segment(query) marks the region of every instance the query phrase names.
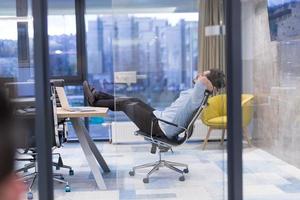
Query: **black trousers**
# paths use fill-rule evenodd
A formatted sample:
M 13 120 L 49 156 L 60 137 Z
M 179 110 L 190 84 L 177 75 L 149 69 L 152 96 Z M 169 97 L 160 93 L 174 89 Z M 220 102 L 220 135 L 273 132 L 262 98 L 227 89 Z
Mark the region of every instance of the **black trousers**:
M 117 98 L 109 94 L 98 91 L 99 92 L 94 92 L 95 100 L 93 104 L 93 106 L 98 107 L 108 107 L 110 110 L 115 111 L 123 111 L 132 121 L 139 129 L 141 131 L 145 133 L 151 134 L 151 126 L 152 122 L 155 117 L 156 116 L 152 113 L 155 109 L 150 106 L 139 99 L 137 98 L 123 97 Z M 163 135 L 163 133 L 159 126 L 158 122 L 153 123 L 153 135 L 155 136 L 159 136 Z

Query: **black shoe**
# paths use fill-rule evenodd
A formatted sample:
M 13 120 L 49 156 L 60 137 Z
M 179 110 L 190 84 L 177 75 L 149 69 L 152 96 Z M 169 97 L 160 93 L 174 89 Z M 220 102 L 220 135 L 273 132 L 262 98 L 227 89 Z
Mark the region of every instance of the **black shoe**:
M 92 92 L 92 90 L 91 90 L 89 85 L 87 81 L 84 81 L 83 83 L 83 87 L 84 95 L 87 99 L 90 106 L 93 106 L 93 104 L 95 100 L 94 94 Z

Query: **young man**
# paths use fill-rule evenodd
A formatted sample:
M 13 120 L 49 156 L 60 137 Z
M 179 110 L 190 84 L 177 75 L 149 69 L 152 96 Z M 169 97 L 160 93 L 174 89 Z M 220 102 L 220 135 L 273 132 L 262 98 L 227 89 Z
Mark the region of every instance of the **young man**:
M 180 128 L 161 122 L 152 124 L 153 119 L 157 118 L 185 127 L 188 125 L 190 118 L 196 109 L 198 109 L 204 96 L 205 90 L 213 91 L 215 89 L 220 89 L 225 87 L 225 76 L 223 72 L 219 70 L 213 69 L 198 75 L 194 80 L 194 87 L 188 90 L 182 91 L 177 99 L 168 107 L 161 111 L 156 110 L 139 99 L 135 98 L 127 98 L 125 97 L 117 98 L 111 95 L 101 92 L 89 87 L 88 83 L 85 81 L 83 84 L 84 93 L 90 105 L 97 107 L 107 107 L 113 111 L 123 111 L 136 125 L 143 132 L 150 134 L 152 129 L 154 135 L 158 136 L 163 134 L 171 139 L 178 136 L 183 130 Z
M 0 200 L 20 200 L 25 191 L 25 186 L 23 182 L 15 175 L 14 171 L 14 161 L 15 155 L 14 140 L 12 128 L 13 128 L 13 117 L 11 107 L 9 104 L 9 102 L 0 90 Z

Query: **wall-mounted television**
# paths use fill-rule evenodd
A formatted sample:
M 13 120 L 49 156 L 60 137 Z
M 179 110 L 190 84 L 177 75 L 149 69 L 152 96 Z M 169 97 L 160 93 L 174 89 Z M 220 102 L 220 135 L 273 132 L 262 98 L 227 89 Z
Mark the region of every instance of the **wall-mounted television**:
M 295 39 L 300 39 L 300 0 L 268 0 L 268 6 L 269 22 L 271 38 L 272 41 L 277 40 L 279 41 Z

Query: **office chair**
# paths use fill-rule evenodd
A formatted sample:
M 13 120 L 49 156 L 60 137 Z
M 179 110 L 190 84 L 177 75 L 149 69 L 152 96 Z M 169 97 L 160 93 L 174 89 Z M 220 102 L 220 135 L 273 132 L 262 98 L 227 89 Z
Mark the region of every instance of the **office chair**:
M 19 118 L 19 125 L 22 132 L 18 135 L 23 137 L 18 140 L 18 149 L 24 149 L 23 152 L 18 152 L 23 156 L 20 158 L 16 158 L 16 161 L 29 161 L 29 164 L 26 164 L 23 168 L 15 170 L 17 172 L 28 172 L 29 169 L 33 168 L 34 170 L 32 173 L 24 175 L 21 179 L 24 181 L 29 183 L 27 195 L 27 199 L 33 199 L 32 188 L 34 184 L 36 179 L 38 178 L 39 174 L 37 163 L 37 157 L 38 155 L 36 151 L 35 134 L 33 130 L 35 129 L 35 109 L 30 109 L 18 110 L 15 117 Z M 51 86 L 51 99 L 53 111 L 54 123 L 54 131 L 52 141 L 53 141 L 52 150 L 61 147 L 64 142 L 65 142 L 65 138 L 64 131 L 60 130 L 57 117 L 56 110 L 56 105 L 55 92 Z M 65 192 L 70 192 L 71 190 L 68 182 L 64 180 L 64 176 L 59 173 L 53 173 L 53 180 L 57 182 L 65 184 Z M 59 160 L 57 163 L 53 162 L 53 166 L 58 167 L 66 168 L 70 169 L 69 175 L 73 175 L 74 173 L 73 169 L 69 166 L 63 165 L 62 160 L 60 154 L 54 153 L 52 155 L 59 155 Z
M 208 98 L 211 93 L 207 89 L 204 93 L 204 97 L 199 107 L 193 114 L 187 126 L 185 127 L 158 118 L 154 118 L 151 125 L 160 121 L 169 125 L 182 129 L 177 135 L 177 136 L 171 139 L 165 136 L 154 136 L 152 129 L 150 134 L 140 131 L 136 131 L 135 134 L 144 137 L 144 139 L 152 144 L 151 153 L 155 154 L 157 149 L 158 149 L 159 160 L 155 162 L 145 164 L 133 167 L 129 174 L 130 176 L 134 176 L 137 169 L 140 169 L 152 167 L 151 171 L 147 175 L 143 180 L 144 183 L 149 183 L 149 177 L 157 170 L 162 167 L 166 167 L 180 174 L 179 180 L 184 182 L 185 178 L 184 174 L 189 172 L 187 164 L 180 163 L 163 160 L 161 154 L 170 150 L 173 152 L 172 149 L 173 146 L 178 146 L 183 144 L 192 136 L 194 124 L 196 120 L 199 116 L 203 109 L 206 107 Z M 177 167 L 184 167 L 183 171 Z M 178 136 L 183 134 L 183 138 Z
M 50 81 L 52 96 L 53 110 L 56 111 L 57 107 L 61 107 L 60 101 L 56 91 L 55 87 L 64 87 L 64 80 L 62 79 L 52 79 Z M 58 119 L 57 117 L 53 118 L 57 120 L 57 127 L 56 127 L 58 131 L 57 131 L 60 142 L 58 142 L 56 143 L 62 144 L 66 142 L 67 142 L 68 131 L 67 128 L 67 120 L 69 120 L 65 118 L 63 119 Z M 71 166 L 65 165 L 64 164 L 61 156 L 59 153 L 55 153 L 52 155 L 58 155 L 58 160 L 57 162 L 53 162 L 53 166 L 57 167 L 56 168 L 56 170 L 59 170 L 61 168 L 69 169 L 69 174 L 70 176 L 74 175 L 74 171 Z
M 35 112 L 26 112 L 26 111 L 19 113 L 20 111 L 18 110 L 15 118 L 17 122 L 18 126 L 19 129 L 17 130 L 18 134 L 17 143 L 17 155 L 19 155 L 22 157 L 16 157 L 15 160 L 17 161 L 28 162 L 30 163 L 23 165 L 25 166 L 14 171 L 17 173 L 22 172 L 28 172 L 31 168 L 35 168 L 36 166 L 36 161 L 37 157 L 35 141 L 35 135 L 32 130 L 34 130 L 35 126 Z
M 58 141 L 53 146 L 53 152 L 56 148 L 60 148 L 62 144 L 66 142 L 68 133 L 67 126 L 67 119 L 57 119 L 57 117 L 55 117 L 57 120 L 57 131 L 56 131 Z M 29 161 L 30 163 L 25 165 L 24 167 L 17 170 L 16 171 L 16 172 L 20 172 L 22 171 L 26 172 L 30 169 L 35 167 L 35 163 L 33 161 L 31 157 L 35 157 L 36 153 L 35 152 L 35 148 L 27 148 L 22 152 L 17 152 L 21 154 L 30 156 L 29 158 L 17 159 L 17 161 Z M 59 86 L 63 87 L 64 85 L 64 80 L 62 79 L 55 79 L 50 81 L 51 89 L 53 93 L 52 95 L 56 103 L 56 107 L 53 110 L 61 106 L 59 100 L 58 96 L 54 88 Z M 60 168 L 70 169 L 69 170 L 69 174 L 70 176 L 74 175 L 74 171 L 71 166 L 65 165 L 64 164 L 61 155 L 58 153 L 54 153 L 51 155 L 56 155 L 58 156 L 58 160 L 57 162 L 53 162 L 53 166 L 56 167 L 56 170 L 60 170 Z M 24 110 L 35 110 L 33 109 L 27 108 Z M 31 126 L 34 127 L 34 124 Z
M 18 129 L 18 143 L 18 147 L 23 149 L 18 149 L 17 153 L 24 156 L 21 158 L 16 158 L 16 161 L 28 161 L 29 163 L 22 168 L 15 171 L 19 172 L 23 171 L 26 172 L 30 169 L 35 167 L 36 153 L 33 143 L 35 139 L 34 134 L 31 134 L 29 130 L 33 130 L 35 125 L 34 119 L 35 115 L 35 109 L 34 107 L 35 101 L 33 97 L 34 95 L 34 82 L 17 82 L 13 81 L 5 82 L 5 89 L 8 96 L 16 111 L 16 120 L 18 121 L 17 125 L 25 125 L 25 123 L 20 123 L 26 120 L 26 124 L 27 129 L 23 127 Z M 16 101 L 19 99 L 28 99 L 24 101 Z
M 34 82 L 11 82 L 5 84 L 6 89 L 8 96 L 12 99 L 24 98 L 33 99 L 32 101 L 23 101 L 25 102 L 20 101 L 14 102 L 14 107 L 20 111 L 23 111 L 23 114 L 26 113 L 26 119 L 31 128 L 34 129 L 35 103 L 34 96 Z M 19 154 L 27 156 L 27 158 L 21 158 L 23 159 L 18 158 L 17 161 L 27 161 L 30 162 L 22 168 L 15 171 L 20 172 L 26 172 L 30 169 L 35 167 L 35 162 L 34 162 L 36 154 L 35 149 L 35 145 L 29 145 L 31 148 L 24 147 L 22 152 L 20 149 L 18 152 Z M 57 123 L 58 123 L 58 135 L 60 142 L 56 142 L 53 146 L 53 150 L 60 147 L 55 145 L 66 143 L 67 133 L 67 128 L 66 119 L 59 119 Z M 69 169 L 69 175 L 73 175 L 74 173 L 73 169 L 70 166 L 64 165 L 60 154 L 54 152 L 53 155 L 58 155 L 58 162 L 53 162 L 53 166 L 55 166 L 57 170 L 64 168 Z M 34 142 L 35 138 L 34 134 L 27 133 L 23 136 L 28 136 L 23 138 L 23 140 L 26 140 L 25 144 L 31 144 L 31 140 Z M 64 79 L 57 79 L 55 80 L 51 80 L 51 86 L 64 86 Z M 57 105 L 60 106 L 60 103 L 57 94 L 55 94 L 56 100 Z M 29 137 L 33 137 L 30 141 Z M 25 118 L 24 114 L 22 117 Z

